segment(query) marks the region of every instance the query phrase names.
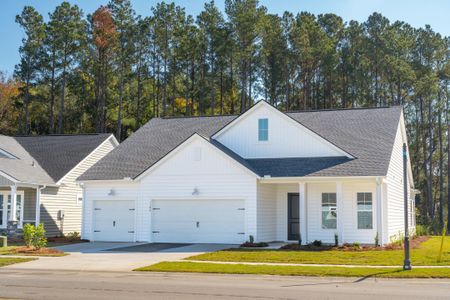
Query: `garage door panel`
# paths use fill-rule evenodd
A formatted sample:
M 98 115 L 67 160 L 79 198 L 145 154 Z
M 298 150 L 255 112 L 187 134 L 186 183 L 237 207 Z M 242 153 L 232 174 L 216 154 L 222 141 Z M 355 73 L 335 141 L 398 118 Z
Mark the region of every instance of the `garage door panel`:
M 158 242 L 175 242 L 208 243 L 242 243 L 245 239 L 244 229 L 245 225 L 245 211 L 243 210 L 244 204 L 244 200 L 157 200 L 153 202 L 152 225 L 153 241 Z
M 126 200 L 114 200 L 110 201 L 98 200 L 94 202 L 94 217 L 93 221 L 94 227 L 94 240 L 99 241 L 134 241 L 134 220 L 135 216 L 134 205 L 134 201 Z

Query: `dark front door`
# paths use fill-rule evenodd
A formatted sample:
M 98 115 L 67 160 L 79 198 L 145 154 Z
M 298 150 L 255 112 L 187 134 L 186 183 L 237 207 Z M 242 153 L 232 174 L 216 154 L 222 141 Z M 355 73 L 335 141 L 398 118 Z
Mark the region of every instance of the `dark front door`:
M 299 194 L 297 193 L 289 193 L 288 196 L 288 240 L 299 240 L 300 236 L 299 221 Z

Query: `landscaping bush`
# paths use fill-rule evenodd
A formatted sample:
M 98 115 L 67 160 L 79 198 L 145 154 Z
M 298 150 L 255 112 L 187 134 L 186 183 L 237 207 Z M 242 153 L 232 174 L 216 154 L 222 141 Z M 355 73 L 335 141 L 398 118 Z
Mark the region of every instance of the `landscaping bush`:
M 23 227 L 23 237 L 25 244 L 27 247 L 31 247 L 33 243 L 33 238 L 35 234 L 36 229 L 34 225 L 30 224 L 25 224 Z
M 265 247 L 269 246 L 269 244 L 265 242 L 260 242 L 256 243 L 252 242 L 246 242 L 242 244 L 241 243 L 240 247 Z
M 47 240 L 45 237 L 45 233 L 44 224 L 39 224 L 36 228 L 34 225 L 30 224 L 26 224 L 23 228 L 23 238 L 25 243 L 27 247 L 33 247 L 37 249 L 44 248 L 47 244 Z
M 313 246 L 317 247 L 321 247 L 322 245 L 322 241 L 320 240 L 314 240 L 312 243 Z
M 430 227 L 425 225 L 417 224 L 415 230 L 415 235 L 418 236 L 423 236 L 430 235 Z
M 67 234 L 66 237 L 69 241 L 73 242 L 74 241 L 79 241 L 81 239 L 80 234 L 79 232 L 71 232 Z

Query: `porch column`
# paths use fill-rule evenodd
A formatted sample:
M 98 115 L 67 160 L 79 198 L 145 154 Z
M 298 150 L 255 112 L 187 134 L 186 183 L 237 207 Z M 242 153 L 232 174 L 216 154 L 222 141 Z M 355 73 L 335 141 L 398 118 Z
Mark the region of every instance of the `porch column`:
M 11 207 L 9 219 L 10 222 L 17 222 L 16 210 L 17 204 L 17 188 L 14 184 L 12 187 L 11 185 Z
M 40 202 L 41 190 L 38 186 L 38 188 L 36 188 L 36 200 L 35 217 L 35 226 L 38 226 L 40 222 Z
M 300 183 L 299 184 L 299 214 L 300 220 L 299 224 L 300 228 L 300 233 L 303 245 L 307 244 L 307 227 L 306 198 L 306 183 L 302 182 Z
M 338 243 L 343 245 L 344 241 L 344 227 L 343 229 L 344 220 L 343 215 L 344 217 L 344 207 L 342 191 L 342 183 L 337 181 L 336 186 L 336 195 L 337 215 L 337 225 Z
M 382 243 L 383 239 L 383 234 L 382 230 L 383 226 L 382 227 L 383 221 L 383 215 L 382 190 L 382 186 L 381 179 L 377 177 L 376 184 L 376 201 L 377 207 L 376 211 L 377 215 L 377 226 L 376 228 L 378 236 L 380 243 Z

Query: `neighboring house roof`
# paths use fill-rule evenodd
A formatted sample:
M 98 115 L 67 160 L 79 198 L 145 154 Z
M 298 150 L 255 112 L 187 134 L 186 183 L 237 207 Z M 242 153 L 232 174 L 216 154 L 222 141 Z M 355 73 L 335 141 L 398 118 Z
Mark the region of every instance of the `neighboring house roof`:
M 293 112 L 285 113 L 290 117 L 347 152 L 353 155 L 355 159 L 339 157 L 327 158 L 251 159 L 244 159 L 217 141 L 210 139 L 212 144 L 254 172 L 262 176 L 269 175 L 276 177 L 297 176 L 386 176 L 395 138 L 402 111 L 402 107 L 385 108 L 352 109 Z M 195 133 L 205 137 L 210 137 L 234 120 L 238 116 L 208 116 L 210 117 L 155 118 L 150 121 L 78 178 L 78 180 L 117 180 L 127 178 L 134 179 Z M 305 171 L 295 171 L 290 164 L 300 168 L 305 168 Z
M 7 155 L 0 156 L 0 171 L 20 182 L 26 183 L 45 184 L 54 184 L 62 178 L 87 156 L 106 140 L 111 137 L 111 134 L 82 134 L 78 135 L 59 135 L 37 136 L 21 136 L 11 137 L 0 135 L 0 149 L 17 158 L 4 157 Z

